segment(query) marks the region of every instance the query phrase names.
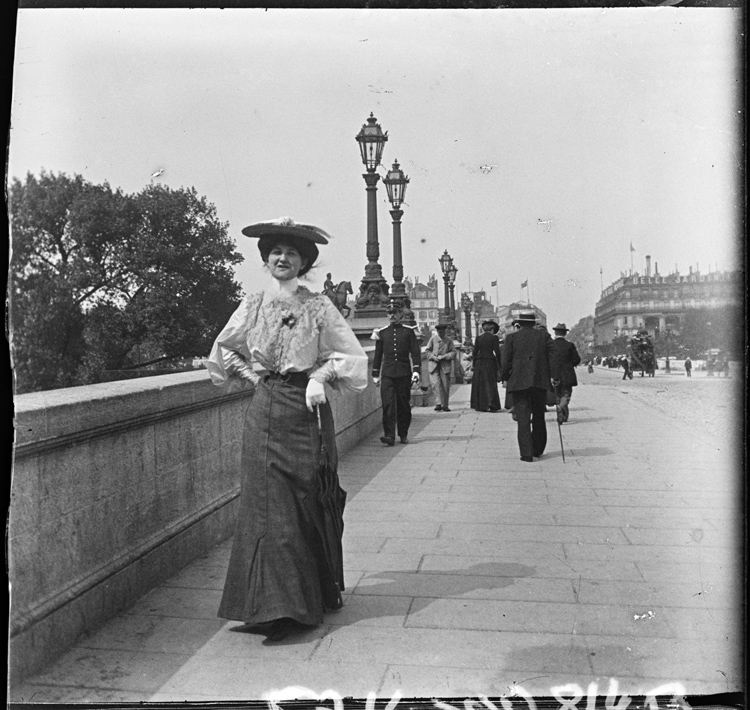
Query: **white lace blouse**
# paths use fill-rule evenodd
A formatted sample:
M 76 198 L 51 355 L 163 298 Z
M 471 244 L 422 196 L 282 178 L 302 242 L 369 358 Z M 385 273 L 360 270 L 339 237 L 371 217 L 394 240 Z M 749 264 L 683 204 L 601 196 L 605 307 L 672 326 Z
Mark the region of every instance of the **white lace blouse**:
M 266 292 L 245 297 L 215 341 L 207 366 L 212 381 L 217 385 L 225 385 L 230 391 L 240 389 L 259 380 L 258 372 L 273 371 L 281 373 L 304 372 L 321 383 L 327 382 L 336 389 L 346 389 L 357 392 L 362 391 L 367 385 L 368 358 L 348 324 L 326 295 L 312 293 L 302 285 L 287 294 L 274 294 L 270 288 Z

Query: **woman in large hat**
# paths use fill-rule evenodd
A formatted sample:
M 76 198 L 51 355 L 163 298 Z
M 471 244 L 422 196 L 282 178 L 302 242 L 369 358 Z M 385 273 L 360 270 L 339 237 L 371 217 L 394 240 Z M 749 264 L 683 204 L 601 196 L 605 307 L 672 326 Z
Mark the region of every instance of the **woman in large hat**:
M 497 335 L 500 326 L 492 319 L 481 322 L 483 333 L 477 336 L 474 343 L 472 358 L 473 372 L 472 377 L 470 405 L 473 410 L 484 412 L 488 411 L 495 412 L 501 410 L 501 405 L 498 390 L 498 379 L 501 363 L 500 341 Z
M 324 385 L 359 392 L 367 386 L 367 357 L 346 321 L 327 296 L 313 293 L 297 281 L 316 263 L 319 245 L 327 244 L 329 237 L 322 229 L 285 219 L 254 224 L 241 230 L 245 236 L 257 238 L 260 255 L 271 277 L 265 291 L 246 297 L 216 339 L 207 367 L 213 382 L 233 392 L 254 384 L 255 393 L 245 415 L 242 451 L 241 495 L 231 556 L 218 616 L 246 623 L 239 629 L 264 633 L 270 640 L 280 640 L 289 634 L 322 623 L 325 602 L 330 600 L 330 574 L 326 574 L 321 531 L 323 513 L 317 498 L 317 467 L 320 461 L 319 427 L 334 470 L 336 465 L 334 424 Z

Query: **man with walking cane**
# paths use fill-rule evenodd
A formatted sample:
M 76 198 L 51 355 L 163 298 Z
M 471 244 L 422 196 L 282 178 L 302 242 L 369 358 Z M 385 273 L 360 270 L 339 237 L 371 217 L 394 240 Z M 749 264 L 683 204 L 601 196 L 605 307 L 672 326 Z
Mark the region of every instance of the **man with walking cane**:
M 556 396 L 557 420 L 559 424 L 567 422 L 569 417 L 569 403 L 572 396 L 573 387 L 578 386 L 575 367 L 580 364 L 581 358 L 574 344 L 566 340 L 565 336 L 569 331 L 564 323 L 559 323 L 553 328 L 555 335 L 553 345 L 556 353 L 555 366 L 551 374 Z
M 548 441 L 545 419 L 547 391 L 551 381 L 552 360 L 555 356 L 552 339 L 546 331 L 534 328 L 536 317 L 533 313 L 520 313 L 513 323 L 521 326 L 519 330 L 508 334 L 505 338 L 501 356 L 502 363 L 501 379 L 507 382 L 506 389 L 512 394 L 518 429 L 517 434 L 521 461 L 532 462 L 534 457 L 541 457 Z

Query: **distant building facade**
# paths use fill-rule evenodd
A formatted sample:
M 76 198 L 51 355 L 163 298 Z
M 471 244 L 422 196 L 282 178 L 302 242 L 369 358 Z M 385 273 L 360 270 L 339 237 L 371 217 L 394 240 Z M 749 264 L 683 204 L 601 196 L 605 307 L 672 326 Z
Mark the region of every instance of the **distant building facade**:
M 543 310 L 531 303 L 516 302 L 506 305 L 498 306 L 497 313 L 497 320 L 501 329 L 499 335 L 502 336 L 513 331 L 512 321 L 516 319 L 520 313 L 525 313 L 534 312 L 537 323 L 547 327 L 547 319 L 546 314 Z
M 639 329 L 645 329 L 651 337 L 658 337 L 668 329 L 674 334 L 678 335 L 688 313 L 697 309 L 721 309 L 733 306 L 738 307 L 742 305 L 742 274 L 738 271 L 714 271 L 704 275 L 690 267 L 688 274 L 681 274 L 677 270 L 667 275 L 660 275 L 656 263 L 652 274 L 650 257 L 646 256 L 646 273 L 624 275 L 605 289 L 596 305 L 594 320 L 594 340 L 596 350 L 603 351 L 618 336 L 632 337 Z
M 419 329 L 425 326 L 431 329 L 437 324 L 439 315 L 438 294 L 438 281 L 434 274 L 429 277 L 427 284 L 419 282 L 419 277 L 415 277 L 412 281 L 410 277 L 403 278 L 407 293 L 411 301 L 411 308 L 413 312 Z

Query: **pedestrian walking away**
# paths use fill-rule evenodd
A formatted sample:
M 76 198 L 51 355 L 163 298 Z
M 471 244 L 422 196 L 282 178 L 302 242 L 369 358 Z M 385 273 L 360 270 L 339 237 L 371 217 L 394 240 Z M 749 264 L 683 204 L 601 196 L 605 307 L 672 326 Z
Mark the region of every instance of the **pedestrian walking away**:
M 458 354 L 454 342 L 447 334 L 447 324 L 438 324 L 436 328 L 437 334 L 432 336 L 426 347 L 427 365 L 431 384 L 436 395 L 436 402 L 435 411 L 450 412 L 449 405 L 450 387 L 453 364 Z M 472 377 L 477 376 L 475 371 Z
M 494 320 L 486 320 L 481 323 L 483 332 L 476 337 L 473 348 L 472 356 L 473 368 L 470 404 L 472 409 L 482 412 L 498 412 L 501 408 L 498 385 L 501 363 L 501 348 L 498 336 L 499 326 Z
M 572 395 L 573 388 L 578 385 L 575 369 L 582 361 L 575 345 L 571 342 L 567 341 L 565 337 L 569 330 L 564 323 L 558 323 L 553 329 L 555 335 L 553 342 L 555 355 L 554 360 L 555 366 L 551 374 L 556 396 L 556 408 L 558 425 L 567 422 L 569 418 L 569 405 Z
M 631 368 L 629 359 L 626 357 L 624 357 L 620 360 L 624 370 L 622 380 L 633 379 L 633 373 Z
M 397 432 L 401 443 L 408 444 L 408 432 L 411 421 L 411 386 L 419 383 L 421 366 L 421 354 L 417 338 L 412 327 L 406 326 L 402 323 L 404 313 L 400 302 L 392 299 L 387 310 L 390 325 L 373 332 L 373 338 L 376 342 L 372 373 L 373 383 L 380 388 L 382 407 L 382 422 L 384 434 L 381 438 L 381 442 L 394 447 Z
M 348 324 L 327 296 L 313 293 L 297 281 L 318 259 L 318 245 L 328 244 L 328 234 L 315 226 L 296 223 L 288 217 L 243 228 L 245 236 L 257 238 L 260 255 L 272 278 L 264 291 L 245 297 L 215 341 L 207 366 L 212 381 L 230 393 L 254 386 L 255 392 L 245 412 L 242 446 L 240 500 L 229 565 L 218 616 L 245 623 L 232 629 L 265 634 L 271 642 L 322 623 L 325 610 L 339 608 L 344 587 L 343 571 L 328 559 L 325 551 L 340 544 L 342 520 L 334 521 L 340 540 L 323 539 L 323 532 L 337 508 L 324 509 L 319 498 L 319 471 L 325 468 L 328 489 L 339 495 L 334 421 L 324 385 L 344 391 L 361 392 L 367 385 L 367 357 Z
M 547 444 L 547 434 L 545 418 L 546 404 L 546 395 L 551 383 L 552 360 L 555 354 L 552 338 L 545 330 L 535 329 L 536 317 L 533 313 L 520 313 L 513 323 L 520 325 L 520 329 L 507 335 L 504 341 L 501 357 L 502 363 L 501 379 L 506 383 L 507 391 L 512 394 L 518 430 L 517 434 L 521 460 L 529 462 L 543 454 Z
M 691 379 L 692 366 L 692 362 L 690 357 L 688 356 L 685 361 L 684 365 L 686 372 L 686 376 Z

